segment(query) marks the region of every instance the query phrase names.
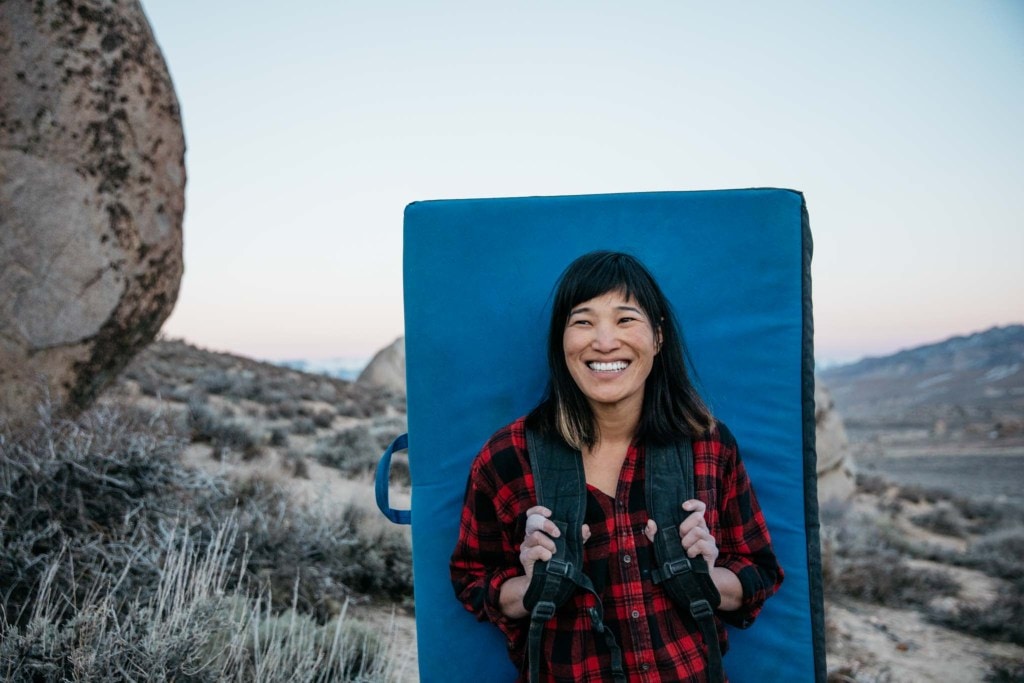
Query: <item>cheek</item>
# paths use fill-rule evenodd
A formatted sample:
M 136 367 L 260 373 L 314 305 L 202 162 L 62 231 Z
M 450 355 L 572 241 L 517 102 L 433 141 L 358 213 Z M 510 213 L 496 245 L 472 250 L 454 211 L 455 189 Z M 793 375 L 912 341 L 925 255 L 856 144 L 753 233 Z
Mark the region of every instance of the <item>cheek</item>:
M 563 334 L 563 342 L 562 344 L 564 357 L 568 358 L 579 352 L 585 345 L 585 343 L 582 339 L 581 335 L 575 333 L 570 329 Z

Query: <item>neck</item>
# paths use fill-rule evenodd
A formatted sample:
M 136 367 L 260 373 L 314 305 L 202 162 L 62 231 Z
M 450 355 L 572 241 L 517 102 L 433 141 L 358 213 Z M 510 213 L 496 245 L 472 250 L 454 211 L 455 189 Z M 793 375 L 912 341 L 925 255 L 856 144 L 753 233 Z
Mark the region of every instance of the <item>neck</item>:
M 629 404 L 591 404 L 597 429 L 598 442 L 606 444 L 627 443 L 631 442 L 635 436 L 639 423 L 642 405 L 642 396 L 639 401 L 634 401 Z

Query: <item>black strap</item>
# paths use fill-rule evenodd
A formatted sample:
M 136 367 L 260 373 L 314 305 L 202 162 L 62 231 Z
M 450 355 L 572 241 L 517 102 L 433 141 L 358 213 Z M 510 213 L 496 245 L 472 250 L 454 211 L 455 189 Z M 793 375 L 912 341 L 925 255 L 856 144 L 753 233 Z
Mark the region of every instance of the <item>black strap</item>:
M 593 630 L 603 636 L 612 658 L 612 675 L 615 683 L 626 683 L 621 652 L 612 632 L 603 622 L 603 607 L 590 579 L 583 572 L 583 547 L 582 530 L 586 509 L 586 481 L 581 455 L 559 440 L 542 438 L 527 429 L 527 445 L 530 457 L 537 503 L 553 511 L 551 519 L 562 533 L 554 540 L 556 552 L 550 561 L 535 563 L 533 577 L 523 600 L 525 606 L 531 613 L 527 652 L 530 682 L 535 683 L 540 677 L 541 638 L 544 624 L 553 617 L 558 607 L 571 598 L 578 588 L 595 596 L 596 606 L 588 610 Z
M 615 681 L 625 681 L 621 652 L 611 631 L 603 624 L 603 605 L 590 579 L 582 573 L 583 559 L 582 527 L 586 510 L 586 479 L 581 455 L 559 439 L 544 438 L 527 429 L 527 443 L 538 504 L 552 510 L 552 520 L 562 533 L 554 540 L 556 551 L 551 561 L 535 563 L 533 577 L 524 598 L 524 605 L 531 613 L 527 652 L 530 682 L 539 681 L 541 642 L 544 624 L 553 617 L 558 608 L 579 589 L 594 594 L 596 605 L 589 613 L 594 631 L 603 635 L 612 657 L 612 674 Z M 704 640 L 708 657 L 707 680 L 711 683 L 725 681 L 714 610 L 720 604 L 720 596 L 710 576 L 709 568 L 702 557 L 688 558 L 681 545 L 678 528 L 688 514 L 680 504 L 695 497 L 692 445 L 688 439 L 673 447 L 647 448 L 645 463 L 645 490 L 647 507 L 659 530 L 653 542 L 656 565 L 651 575 L 655 583 L 661 584 L 674 603 L 688 610 Z
M 688 608 L 705 642 L 708 659 L 707 680 L 711 683 L 724 682 L 724 671 L 714 612 L 720 601 L 720 596 L 711 578 L 708 566 L 703 557 L 689 558 L 682 547 L 678 530 L 681 523 L 689 513 L 682 509 L 681 502 L 695 497 L 694 487 L 693 456 L 691 442 L 687 439 L 672 448 L 647 448 L 645 463 L 645 489 L 648 511 L 657 524 L 658 530 L 653 543 L 656 562 L 652 577 L 656 584 L 661 584 L 671 599 L 678 605 Z

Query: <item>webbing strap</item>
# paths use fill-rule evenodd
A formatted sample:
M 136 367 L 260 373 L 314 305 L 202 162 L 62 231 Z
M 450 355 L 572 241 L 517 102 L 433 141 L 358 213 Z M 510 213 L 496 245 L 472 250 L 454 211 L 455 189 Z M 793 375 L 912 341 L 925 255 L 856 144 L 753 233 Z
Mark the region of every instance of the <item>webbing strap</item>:
M 645 466 L 645 488 L 647 508 L 659 528 L 653 543 L 657 566 L 651 575 L 656 584 L 661 584 L 676 605 L 687 606 L 705 642 L 708 659 L 707 680 L 711 683 L 724 681 L 722 658 L 714 616 L 714 610 L 720 602 L 720 596 L 710 577 L 708 566 L 702 557 L 689 558 L 682 547 L 678 530 L 681 523 L 689 513 L 682 509 L 681 502 L 695 497 L 692 445 L 687 439 L 674 448 L 649 448 L 646 453 Z
M 603 607 L 591 581 L 582 571 L 583 561 L 582 527 L 586 510 L 586 484 L 582 458 L 562 443 L 540 438 L 528 429 L 527 438 L 537 502 L 552 511 L 551 519 L 561 531 L 560 537 L 553 539 L 557 550 L 550 562 L 535 562 L 533 577 L 523 601 L 531 615 L 527 651 L 530 682 L 536 683 L 540 677 L 541 639 L 545 623 L 553 617 L 558 607 L 571 598 L 578 588 L 593 595 L 597 604 L 588 611 L 593 630 L 603 636 L 612 658 L 612 678 L 617 683 L 626 683 L 621 652 L 611 630 L 603 623 Z

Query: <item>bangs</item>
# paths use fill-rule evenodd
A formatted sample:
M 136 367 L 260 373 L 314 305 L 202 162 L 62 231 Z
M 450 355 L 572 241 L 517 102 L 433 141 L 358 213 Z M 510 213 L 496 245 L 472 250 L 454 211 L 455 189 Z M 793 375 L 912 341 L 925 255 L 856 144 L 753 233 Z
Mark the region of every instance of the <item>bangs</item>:
M 583 263 L 576 262 L 576 268 L 571 268 L 565 272 L 553 311 L 563 324 L 574 307 L 581 303 L 610 292 L 617 292 L 635 301 L 651 319 L 652 325 L 664 316 L 659 303 L 660 299 L 649 274 L 633 259 L 624 254 L 596 252 Z

